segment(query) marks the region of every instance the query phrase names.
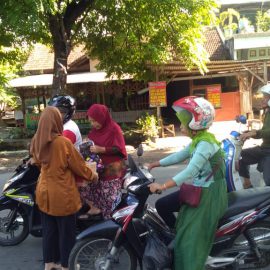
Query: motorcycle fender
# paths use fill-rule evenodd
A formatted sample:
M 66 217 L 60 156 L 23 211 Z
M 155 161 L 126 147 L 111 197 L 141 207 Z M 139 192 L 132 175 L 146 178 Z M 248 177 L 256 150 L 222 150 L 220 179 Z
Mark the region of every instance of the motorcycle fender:
M 82 240 L 86 238 L 93 237 L 107 237 L 111 238 L 114 237 L 118 229 L 121 228 L 120 226 L 113 221 L 111 220 L 107 220 L 102 222 L 91 226 L 79 234 L 76 239 L 78 240 Z
M 5 205 L 11 204 L 15 202 L 14 201 L 7 197 L 3 195 L 1 196 L 0 197 L 0 206 Z

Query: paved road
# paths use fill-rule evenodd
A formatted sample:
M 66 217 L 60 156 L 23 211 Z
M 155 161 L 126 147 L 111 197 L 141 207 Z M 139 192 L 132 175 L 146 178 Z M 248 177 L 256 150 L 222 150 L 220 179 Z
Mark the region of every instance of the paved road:
M 0 270 L 23 270 L 27 269 L 36 270 L 43 270 L 42 257 L 42 252 L 41 239 L 29 236 L 24 242 L 17 246 L 11 247 L 0 247 L 0 256 L 1 260 L 0 265 Z M 169 168 L 155 168 L 152 172 L 157 182 L 161 182 L 165 179 L 174 175 L 179 170 L 179 166 L 172 166 Z M 11 175 L 11 173 L 0 173 L 0 190 L 2 190 L 2 187 L 5 182 Z M 255 180 L 253 184 L 257 186 L 261 184 L 260 180 L 259 182 L 260 177 L 259 173 L 252 168 L 252 176 Z M 167 195 L 168 191 L 161 195 L 153 195 L 149 198 L 149 202 L 153 205 L 156 200 L 160 196 Z

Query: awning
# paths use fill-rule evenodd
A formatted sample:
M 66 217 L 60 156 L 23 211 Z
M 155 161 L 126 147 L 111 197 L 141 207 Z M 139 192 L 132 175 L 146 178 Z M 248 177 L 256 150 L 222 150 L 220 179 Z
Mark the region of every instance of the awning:
M 109 78 L 105 77 L 107 76 L 106 72 L 86 72 L 82 73 L 72 74 L 67 75 L 67 84 L 83 83 L 92 82 L 103 82 L 107 81 L 118 80 L 118 79 L 123 80 L 131 79 L 133 78 L 129 75 L 125 75 L 120 78 L 113 76 Z M 14 87 L 14 88 L 18 87 L 43 86 L 48 86 L 52 85 L 53 79 L 53 74 L 43 74 L 39 75 L 35 75 L 17 78 L 10 80 L 8 84 L 10 87 Z

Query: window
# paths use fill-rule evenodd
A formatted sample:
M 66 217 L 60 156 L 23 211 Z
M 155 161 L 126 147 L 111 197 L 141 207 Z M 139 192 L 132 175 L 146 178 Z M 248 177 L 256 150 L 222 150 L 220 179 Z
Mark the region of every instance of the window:
M 260 49 L 259 52 L 259 56 L 266 56 L 266 50 L 264 49 Z
M 256 57 L 256 50 L 250 50 L 250 52 L 249 56 L 252 57 Z
M 193 95 L 196 96 L 202 97 L 206 98 L 206 89 L 194 89 L 193 91 Z

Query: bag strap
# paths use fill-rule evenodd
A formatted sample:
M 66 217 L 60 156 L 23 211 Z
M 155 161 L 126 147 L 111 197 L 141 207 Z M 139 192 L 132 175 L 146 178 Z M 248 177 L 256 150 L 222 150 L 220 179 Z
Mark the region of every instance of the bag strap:
M 222 158 L 221 161 L 217 163 L 214 167 L 212 171 L 207 177 L 205 180 L 205 182 L 209 181 L 209 180 L 217 171 L 220 167 L 223 161 L 224 161 Z

